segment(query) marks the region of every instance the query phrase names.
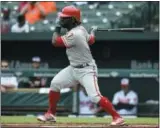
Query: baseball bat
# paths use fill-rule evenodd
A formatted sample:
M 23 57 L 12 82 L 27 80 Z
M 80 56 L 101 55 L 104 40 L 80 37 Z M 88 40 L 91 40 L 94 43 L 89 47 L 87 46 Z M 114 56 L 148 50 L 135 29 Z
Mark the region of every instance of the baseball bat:
M 98 28 L 97 31 L 113 31 L 126 32 L 144 32 L 145 29 L 143 28 L 122 28 L 112 29 L 102 28 Z

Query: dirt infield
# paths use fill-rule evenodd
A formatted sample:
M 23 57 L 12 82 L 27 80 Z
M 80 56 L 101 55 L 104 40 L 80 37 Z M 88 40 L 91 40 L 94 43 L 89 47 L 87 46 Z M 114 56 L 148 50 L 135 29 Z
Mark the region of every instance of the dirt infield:
M 61 124 L 44 124 L 40 123 L 42 124 L 1 124 L 1 127 L 4 128 L 158 128 L 158 125 L 134 125 L 118 126 L 110 126 L 106 124 L 75 124 L 69 123 L 63 124 L 65 123 Z

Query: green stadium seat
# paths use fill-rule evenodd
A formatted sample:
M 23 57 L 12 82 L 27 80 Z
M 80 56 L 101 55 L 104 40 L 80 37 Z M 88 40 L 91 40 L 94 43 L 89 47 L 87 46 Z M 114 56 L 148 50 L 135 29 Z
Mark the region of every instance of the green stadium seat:
M 82 13 L 82 22 L 87 29 L 94 25 L 103 27 L 110 28 L 111 27 L 110 22 L 113 22 L 115 25 L 115 27 L 130 27 L 130 18 L 133 17 L 134 17 L 135 21 L 132 22 L 134 22 L 138 21 L 142 22 L 142 10 L 147 9 L 148 9 L 147 2 L 143 1 L 140 2 L 136 1 L 130 1 L 120 2 L 118 1 L 114 2 L 112 1 L 108 4 L 103 4 L 98 7 L 100 8 L 95 8 L 91 9 L 90 10 L 89 5 L 76 6 L 79 7 L 81 9 Z M 46 20 L 43 20 L 39 22 L 34 25 L 29 26 L 32 30 L 33 31 L 43 32 L 44 31 L 53 31 L 55 26 L 55 20 L 57 16 L 57 13 L 53 13 L 46 16 Z M 19 2 L 6 2 L 2 1 L 1 4 L 1 9 L 4 8 L 10 8 L 11 10 L 10 20 L 11 18 L 12 20 L 11 24 L 14 24 L 16 20 L 16 18 L 18 14 L 16 10 L 14 9 L 18 7 Z M 61 11 L 61 9 L 65 6 L 70 5 L 74 5 L 74 3 L 72 2 L 68 2 L 58 1 L 57 0 L 56 5 L 59 10 L 57 11 Z M 119 16 L 117 16 L 116 13 L 119 12 L 122 14 Z M 113 5 L 113 8 L 111 9 L 110 10 L 109 5 Z M 107 20 L 107 22 L 103 21 L 104 18 L 108 19 Z

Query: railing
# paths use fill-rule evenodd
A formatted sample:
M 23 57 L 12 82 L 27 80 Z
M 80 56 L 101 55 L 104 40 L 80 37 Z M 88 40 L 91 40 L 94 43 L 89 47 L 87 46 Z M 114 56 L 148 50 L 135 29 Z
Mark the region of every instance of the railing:
M 102 77 L 106 78 L 113 77 L 123 77 L 140 78 L 157 78 L 159 75 L 159 71 L 155 69 L 151 70 L 129 69 L 99 69 L 98 72 L 98 77 Z M 2 75 L 14 75 L 18 77 L 26 76 L 27 77 L 32 77 L 30 76 L 39 77 L 53 77 L 62 69 L 41 69 L 37 70 L 29 69 L 11 69 L 9 70 L 1 70 Z
M 28 106 L 23 104 L 24 103 L 19 103 L 19 106 L 15 106 L 12 104 L 8 106 L 6 106 L 7 99 L 12 99 L 10 98 L 6 98 L 4 94 L 1 95 L 2 102 L 2 114 L 18 114 L 33 113 L 37 114 L 43 112 L 47 109 L 47 105 L 48 98 L 47 100 L 48 95 L 46 94 L 41 94 L 45 97 L 40 97 L 39 90 L 40 89 L 20 89 L 20 88 L 16 90 L 9 90 L 9 95 L 16 96 L 17 93 L 19 98 L 19 94 L 23 94 L 27 96 L 20 97 L 23 99 L 23 100 L 28 102 L 28 100 L 30 101 L 31 100 L 35 102 L 35 98 L 36 98 L 36 101 L 41 100 L 40 104 L 41 103 L 43 98 L 44 105 L 38 107 L 38 110 L 36 106 L 34 105 L 38 105 L 39 102 L 35 103 L 29 102 L 32 103 Z M 121 77 L 140 78 L 153 78 L 157 79 L 159 77 L 159 73 L 158 70 L 154 69 L 155 70 L 142 70 L 124 69 L 99 69 L 98 73 L 99 75 L 97 76 L 104 78 L 116 78 Z M 43 69 L 39 70 L 25 69 L 12 69 L 8 70 L 2 70 L 1 73 L 2 76 L 14 75 L 18 77 L 24 77 L 22 76 L 28 77 L 33 76 L 38 77 L 36 76 L 43 77 L 53 77 L 62 69 Z M 157 109 L 158 104 L 147 104 L 141 103 L 138 105 L 139 111 L 138 116 L 158 116 Z M 65 114 L 69 113 L 68 114 L 72 112 L 72 110 L 71 110 L 73 106 L 71 104 L 68 108 L 66 105 L 62 104 L 59 104 L 58 108 L 59 114 Z M 76 107 L 79 103 L 78 97 L 78 93 L 73 96 L 72 96 L 72 92 L 70 92 L 71 94 L 69 98 L 70 98 L 70 100 L 63 100 L 59 103 L 63 103 L 63 101 L 64 101 L 68 103 L 75 102 Z M 152 112 L 151 109 L 154 108 L 155 108 L 156 111 Z M 71 99 L 73 98 L 74 97 L 76 100 Z M 26 99 L 27 97 L 30 99 Z M 36 97 L 33 96 L 37 95 Z M 66 96 L 63 97 L 67 98 Z M 140 86 L 141 88 L 143 87 L 141 86 Z M 151 87 L 152 89 L 154 88 L 152 87 Z M 29 98 L 30 95 L 31 98 Z

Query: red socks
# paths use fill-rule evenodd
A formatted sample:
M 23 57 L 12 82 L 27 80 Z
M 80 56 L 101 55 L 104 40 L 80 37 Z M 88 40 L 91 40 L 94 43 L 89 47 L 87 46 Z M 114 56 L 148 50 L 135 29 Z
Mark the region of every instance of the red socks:
M 52 90 L 50 90 L 49 95 L 49 106 L 48 113 L 51 113 L 55 115 L 56 111 L 57 102 L 59 101 L 60 97 L 60 92 L 56 92 Z
M 99 103 L 100 106 L 107 112 L 111 115 L 112 115 L 112 118 L 115 119 L 121 116 L 116 112 L 116 111 L 111 103 L 106 97 L 102 97 Z
M 118 117 L 120 117 L 120 116 L 116 111 L 111 103 L 106 97 L 102 97 L 100 100 L 99 105 L 107 112 L 112 115 L 112 118 L 115 119 Z M 59 101 L 60 97 L 60 92 L 57 92 L 50 90 L 49 95 L 49 107 L 48 112 L 54 114 L 55 116 L 57 103 Z

